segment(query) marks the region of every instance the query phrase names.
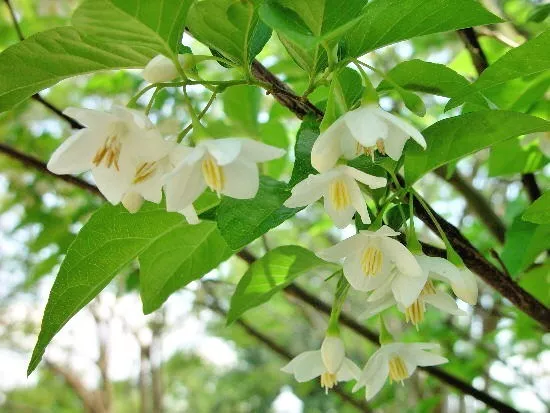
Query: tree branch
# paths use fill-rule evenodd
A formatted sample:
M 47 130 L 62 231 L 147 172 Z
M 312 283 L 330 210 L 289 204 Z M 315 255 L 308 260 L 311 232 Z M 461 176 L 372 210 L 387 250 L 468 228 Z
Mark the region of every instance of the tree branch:
M 470 54 L 473 63 L 479 75 L 481 75 L 485 69 L 489 68 L 489 62 L 479 42 L 476 31 L 471 27 L 469 28 L 461 29 L 457 31 L 462 41 Z M 532 202 L 541 196 L 541 191 L 536 181 L 536 179 L 533 173 L 522 174 L 522 182 L 526 191 L 531 201 Z

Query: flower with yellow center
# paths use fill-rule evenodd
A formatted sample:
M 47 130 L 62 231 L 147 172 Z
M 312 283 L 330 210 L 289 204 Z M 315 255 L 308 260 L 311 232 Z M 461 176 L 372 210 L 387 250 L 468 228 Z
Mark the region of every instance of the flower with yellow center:
M 360 373 L 360 369 L 352 361 L 345 357 L 345 350 L 343 341 L 339 337 L 333 336 L 326 336 L 323 342 L 320 350 L 303 352 L 293 359 L 285 366 L 280 370 L 294 375 L 295 379 L 299 382 L 309 381 L 320 376 L 320 383 L 327 393 L 331 389 L 341 381 L 357 380 Z
M 439 345 L 430 343 L 406 343 L 394 342 L 396 343 L 385 344 L 371 356 L 362 372 L 360 377 L 353 389 L 354 392 L 364 387 L 366 388 L 366 399 L 370 400 L 380 391 L 389 376 L 390 383 L 397 382 L 402 382 L 413 374 L 417 367 L 422 366 L 430 366 L 439 365 L 449 361 L 440 355 L 431 351 L 439 350 Z
M 338 119 L 318 137 L 312 148 L 311 158 L 312 166 L 320 172 L 324 172 L 334 167 L 342 156 L 349 160 L 363 154 L 374 156 L 374 152 L 378 151 L 381 155 L 387 155 L 396 161 L 400 158 L 406 141 L 411 137 L 425 149 L 427 144 L 421 133 L 411 125 L 398 117 L 383 110 L 375 104 L 367 105 L 346 113 Z
M 151 182 L 157 168 L 157 164 L 171 152 L 173 145 L 163 139 L 146 116 L 138 112 L 120 107 L 116 107 L 109 113 L 86 109 L 70 108 L 63 112 L 85 126 L 62 143 L 52 155 L 48 163 L 48 169 L 57 174 L 77 174 L 90 170 L 97 187 L 109 202 L 115 205 L 122 201 L 133 211 L 137 210 L 141 204 L 138 197 L 129 193 L 135 192 L 133 186 L 140 183 Z M 162 181 L 157 180 L 153 190 L 151 185 L 147 186 L 149 192 L 144 198 L 159 203 L 162 195 Z M 156 192 L 153 197 L 150 192 Z
M 370 175 L 346 165 L 340 165 L 330 170 L 319 174 L 313 174 L 293 187 L 291 197 L 286 200 L 285 205 L 290 208 L 308 206 L 323 197 L 325 210 L 332 219 L 337 227 L 343 228 L 351 223 L 354 214 L 356 210 L 364 223 L 371 223 L 365 200 L 361 192 L 358 182 L 368 186 L 373 189 L 380 188 L 386 185 L 386 179 Z
M 412 253 L 404 246 L 392 237 L 400 235 L 386 225 L 375 231 L 361 231 L 357 234 L 319 253 L 318 256 L 328 261 L 337 262 L 343 259 L 343 267 L 344 275 L 354 289 L 362 291 L 371 291 L 376 294 L 383 290 L 384 294 L 388 291 L 392 294 L 396 301 L 402 303 L 406 306 L 410 306 L 417 298 L 426 280 L 426 276 Z
M 259 173 L 257 163 L 264 162 L 278 158 L 284 155 L 284 150 L 251 139 L 241 138 L 225 138 L 223 139 L 208 139 L 202 140 L 183 157 L 174 171 L 167 175 L 165 189 L 168 211 L 179 211 L 193 203 L 203 192 L 208 187 L 219 195 L 223 194 L 232 198 L 245 199 L 253 198 L 257 193 L 259 185 Z

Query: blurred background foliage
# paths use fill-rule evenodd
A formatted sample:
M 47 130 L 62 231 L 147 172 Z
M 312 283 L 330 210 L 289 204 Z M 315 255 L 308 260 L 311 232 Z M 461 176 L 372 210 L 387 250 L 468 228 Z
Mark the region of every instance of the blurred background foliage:
M 125 270 L 88 308 L 72 320 L 48 350 L 45 363 L 27 380 L 24 371 L 36 336 L 45 301 L 64 252 L 83 223 L 102 201 L 81 189 L 35 171 L 0 154 L 0 410 L 4 412 L 256 412 L 354 412 L 358 409 L 332 392 L 327 397 L 316 382 L 299 384 L 278 369 L 286 362 L 282 349 L 291 355 L 319 346 L 326 321 L 321 315 L 283 293 L 246 315 L 244 323 L 226 327 L 223 313 L 236 283 L 247 267 L 236 256 L 199 282 L 172 296 L 161 311 L 144 318 L 136 289 L 139 281 L 137 266 Z M 550 228 L 518 220 L 529 203 L 518 174 L 536 171 L 539 187 L 549 188 L 548 155 L 542 152 L 545 135 L 510 140 L 461 161 L 445 172 L 426 176 L 418 187 L 434 208 L 459 228 L 488 258 L 495 249 L 522 287 L 546 304 L 550 304 L 549 290 L 550 264 L 539 258 L 529 269 L 515 259 L 528 251 L 534 260 L 550 248 Z M 389 325 L 398 336 L 417 341 L 439 341 L 450 360 L 446 370 L 524 411 L 547 412 L 550 399 L 550 335 L 488 287 L 482 285 L 479 305 L 469 310 L 469 317 L 451 318 L 431 310 L 419 330 L 404 329 L 396 312 Z M 293 114 L 257 88 L 239 85 L 220 95 L 205 119 L 213 136 L 251 136 L 280 147 L 291 149 L 300 123 Z M 70 126 L 32 98 L 9 112 L 0 114 L 1 142 L 44 161 L 70 132 Z M 114 104 L 125 104 L 144 84 L 138 70 L 94 74 L 64 81 L 41 94 L 56 107 L 79 106 L 107 110 Z M 430 376 L 416 374 L 404 387 L 387 385 L 369 407 L 386 412 L 456 412 L 485 411 L 482 404 L 452 391 Z M 543 1 L 511 0 L 486 0 L 484 5 L 509 22 L 480 31 L 480 43 L 491 63 L 511 48 L 547 28 L 548 5 Z M 444 64 L 472 80 L 477 74 L 469 54 L 455 32 L 418 38 L 387 47 L 367 56 L 368 62 L 387 72 L 403 60 L 420 59 Z M 260 256 L 269 248 L 291 243 L 317 250 L 349 235 L 335 229 L 319 207 L 311 207 L 250 245 L 250 251 Z M 491 88 L 489 98 L 499 106 L 549 119 L 549 72 Z M 67 23 L 78 1 L 62 0 L 11 0 L 24 36 Z M 287 53 L 275 35 L 257 58 L 300 94 L 307 88 L 308 78 Z M 157 97 L 150 116 L 165 135 L 175 134 L 189 121 L 177 91 L 166 88 Z M 440 176 L 454 173 L 461 183 L 479 192 L 508 228 L 504 244 L 492 235 L 452 178 L 446 184 Z M 384 108 L 404 115 L 421 129 L 442 117 L 446 99 L 422 94 L 428 113 L 423 119 L 413 114 L 389 90 L 381 101 Z M 300 278 L 302 287 L 330 302 L 335 281 L 324 282 L 323 273 Z M 6 5 L 0 2 L 0 50 L 19 40 Z M 352 358 L 363 363 L 375 347 L 347 331 L 345 340 Z M 262 173 L 286 181 L 291 173 L 293 153 L 265 165 Z M 192 95 L 197 109 L 205 106 L 211 94 L 202 87 L 192 87 Z M 346 310 L 360 319 L 362 294 L 351 294 Z M 216 63 L 200 67 L 203 78 L 225 77 Z M 322 86 L 309 97 L 322 108 L 329 90 Z M 207 49 L 186 36 L 183 41 L 196 53 L 207 53 Z M 423 240 L 437 245 L 437 239 L 420 225 Z M 144 108 L 147 99 L 138 101 Z

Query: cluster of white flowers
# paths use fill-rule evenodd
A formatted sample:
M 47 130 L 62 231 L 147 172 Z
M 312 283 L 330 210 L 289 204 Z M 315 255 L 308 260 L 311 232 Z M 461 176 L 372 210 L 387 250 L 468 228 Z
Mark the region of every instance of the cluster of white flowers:
M 199 222 L 193 203 L 208 187 L 217 193 L 240 199 L 253 198 L 257 193 L 259 182 L 258 162 L 263 162 L 282 157 L 286 151 L 246 138 L 202 139 L 193 148 L 164 138 L 146 116 L 138 111 L 116 106 L 110 113 L 86 109 L 69 108 L 64 113 L 80 122 L 84 127 L 64 141 L 53 154 L 48 164 L 48 169 L 57 174 L 77 174 L 90 170 L 98 189 L 113 206 L 121 202 L 129 212 L 137 212 L 145 200 L 156 203 L 161 203 L 163 188 L 165 192 L 167 211 L 182 213 L 191 225 Z M 165 56 L 157 56 L 144 68 L 143 76 L 151 82 L 169 81 L 178 75 L 173 63 Z M 182 65 L 188 61 L 180 59 Z
M 342 263 L 344 276 L 354 289 L 368 293 L 363 315 L 371 317 L 395 305 L 405 316 L 405 320 L 417 327 L 423 321 L 427 303 L 452 315 L 464 315 L 454 298 L 435 285 L 434 281 L 448 282 L 456 296 L 472 305 L 476 303 L 478 292 L 475 277 L 468 269 L 456 266 L 444 259 L 413 253 L 393 237 L 400 234 L 385 225 L 375 231 L 361 230 L 355 235 L 319 253 L 319 257 L 329 261 Z M 344 115 L 319 136 L 313 147 L 311 157 L 312 164 L 319 172 L 296 185 L 285 205 L 292 207 L 309 205 L 323 196 L 325 209 L 338 227 L 343 228 L 351 223 L 354 213 L 358 213 L 364 223 L 371 223 L 358 181 L 374 190 L 386 185 L 386 179 L 369 175 L 351 167 L 339 163 L 341 158 L 352 159 L 361 154 L 374 155 L 374 150 L 397 161 L 401 157 L 406 140 L 411 137 L 425 149 L 425 140 L 417 130 L 400 119 L 372 105 L 362 107 Z M 361 373 L 352 361 L 345 358 L 344 344 L 338 336 L 328 331 L 321 350 L 302 353 L 282 369 L 293 374 L 298 381 L 306 381 L 321 376 L 321 385 L 328 390 L 339 381 L 357 380 L 354 391 L 366 386 L 366 397 L 368 401 L 378 393 L 389 375 L 391 381 L 402 381 L 411 376 L 418 366 L 430 366 L 446 363 L 447 359 L 434 352 L 440 346 L 430 343 L 406 343 L 382 341 L 382 346 L 369 360 Z

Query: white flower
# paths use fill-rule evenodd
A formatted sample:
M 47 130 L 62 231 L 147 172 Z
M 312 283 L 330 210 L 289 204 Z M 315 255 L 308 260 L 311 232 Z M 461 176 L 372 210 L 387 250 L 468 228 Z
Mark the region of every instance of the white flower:
M 318 256 L 326 260 L 336 262 L 344 257 L 343 270 L 345 276 L 353 288 L 362 291 L 374 291 L 375 299 L 383 297 L 387 291 L 391 291 L 396 301 L 406 307 L 410 306 L 417 298 L 425 285 L 427 277 L 412 253 L 403 245 L 390 237 L 400 235 L 387 226 L 382 226 L 378 231 L 361 231 L 357 234 L 319 253 Z
M 476 305 L 478 296 L 478 289 L 476 277 L 470 270 L 465 267 L 457 267 L 445 259 L 437 257 L 431 257 L 422 255 L 417 258 L 419 263 L 425 272 L 429 274 L 430 278 L 449 283 L 456 296 L 470 305 Z
M 295 378 L 298 382 L 305 382 L 321 376 L 321 386 L 325 388 L 326 392 L 333 387 L 340 381 L 347 381 L 358 378 L 360 371 L 354 362 L 345 357 L 344 343 L 339 337 L 327 336 L 324 340 L 320 350 L 303 352 L 293 359 L 285 366 L 281 370 L 287 373 L 293 374 Z
M 372 155 L 376 149 L 382 154 L 386 154 L 396 161 L 400 158 L 407 139 L 411 137 L 425 149 L 427 144 L 420 132 L 403 120 L 383 110 L 376 105 L 367 105 L 346 113 L 338 119 L 318 137 L 313 146 L 311 156 L 311 163 L 319 172 L 323 172 L 333 167 L 342 155 L 347 159 L 352 159 L 364 153 Z
M 142 77 L 147 81 L 151 83 L 168 82 L 180 76 L 180 75 L 173 61 L 164 55 L 157 55 L 146 65 L 142 72 Z M 185 72 L 194 64 L 192 54 L 182 54 L 178 56 L 178 61 Z
M 539 150 L 548 158 L 550 158 L 550 132 L 541 132 L 527 135 L 526 137 L 521 140 L 521 147 L 527 147 L 533 142 L 538 142 Z
M 193 203 L 208 186 L 215 192 L 239 199 L 247 199 L 252 198 L 256 195 L 259 185 L 259 173 L 256 163 L 267 161 L 278 158 L 284 155 L 285 151 L 250 139 L 228 138 L 215 140 L 211 139 L 200 141 L 183 159 L 173 172 L 166 177 L 165 191 L 167 199 L 167 211 L 179 211 Z
M 370 175 L 345 165 L 339 165 L 334 168 L 316 175 L 310 175 L 292 188 L 292 196 L 286 200 L 284 205 L 291 208 L 296 207 L 306 206 L 315 202 L 322 197 L 324 198 L 324 208 L 338 228 L 343 228 L 351 223 L 356 210 L 364 223 L 370 223 L 370 219 L 365 201 L 362 195 L 358 182 L 362 183 L 374 189 L 386 186 L 386 179 Z
M 101 192 L 109 202 L 115 205 L 125 199 L 125 205 L 131 210 L 139 209 L 139 197 L 131 192 L 135 192 L 147 200 L 158 203 L 162 199 L 160 161 L 168 155 L 174 146 L 163 139 L 147 118 L 138 112 L 119 107 L 108 113 L 85 109 L 69 108 L 64 113 L 76 119 L 85 126 L 62 143 L 52 155 L 48 164 L 48 169 L 57 174 L 77 174 L 90 170 L 96 184 Z
M 366 386 L 366 399 L 370 400 L 380 391 L 389 375 L 391 382 L 401 382 L 412 375 L 418 366 L 432 366 L 442 364 L 448 362 L 447 359 L 437 354 L 430 353 L 428 350 L 435 350 L 439 349 L 439 345 L 430 343 L 401 343 L 398 342 L 384 345 L 370 358 L 362 372 L 360 377 L 353 389 L 354 392 Z

